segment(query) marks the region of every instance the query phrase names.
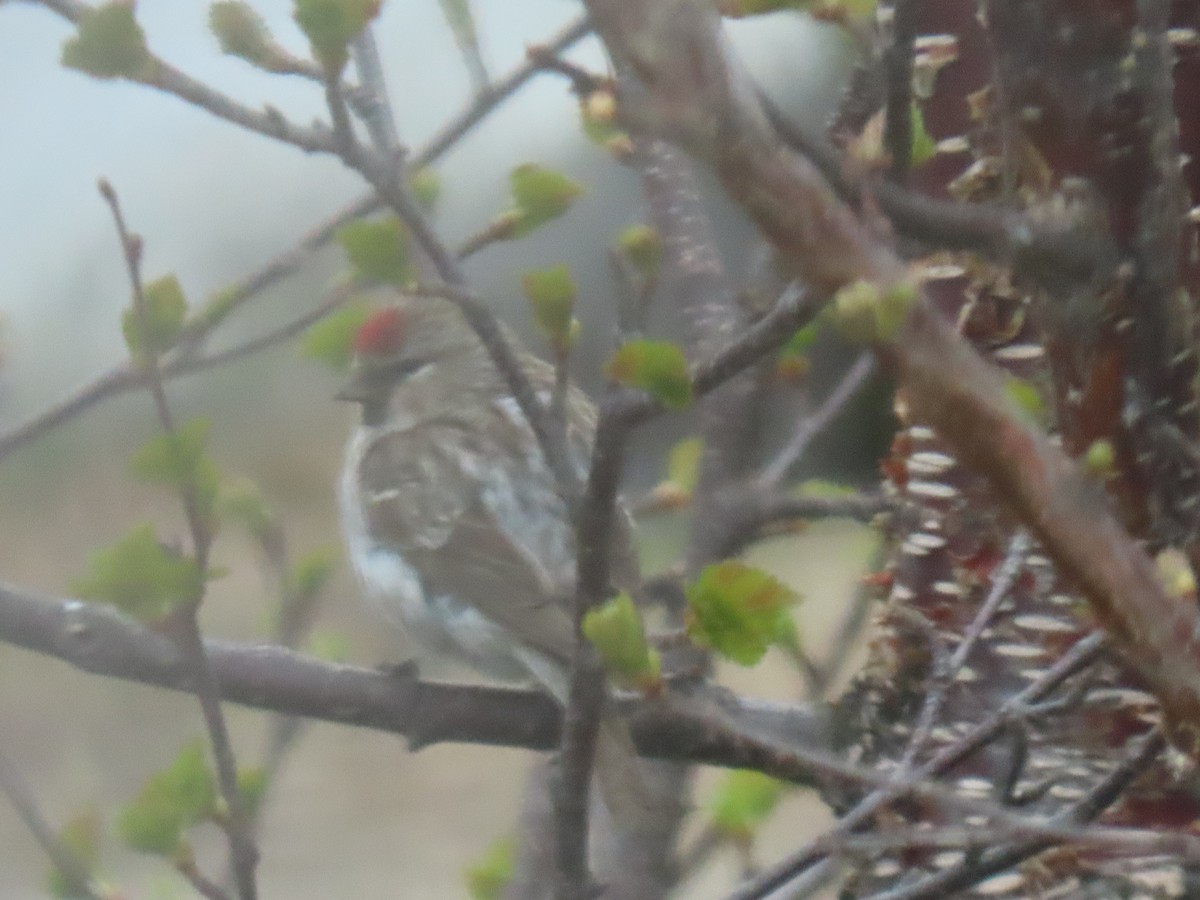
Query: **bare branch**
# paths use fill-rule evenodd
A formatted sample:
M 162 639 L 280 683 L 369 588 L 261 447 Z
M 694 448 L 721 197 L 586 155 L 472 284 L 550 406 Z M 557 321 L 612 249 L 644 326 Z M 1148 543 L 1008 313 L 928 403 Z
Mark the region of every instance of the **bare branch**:
M 542 691 L 436 683 L 420 680 L 413 665 L 385 671 L 331 664 L 273 645 L 209 640 L 204 644 L 224 700 L 253 708 L 404 735 L 415 749 L 447 741 L 546 750 L 557 747 L 560 736 L 561 711 L 557 703 Z M 0 582 L 0 640 L 65 662 L 85 672 L 185 692 L 193 692 L 195 676 L 173 642 L 112 609 L 75 600 L 61 600 L 35 595 Z M 635 701 L 627 704 L 638 749 L 646 756 L 736 767 L 767 763 L 777 775 L 783 772 L 755 740 L 736 738 L 727 728 L 715 729 L 708 718 L 675 706 Z M 764 733 L 786 742 L 828 747 L 830 723 L 826 710 L 809 706 L 753 701 L 721 693 L 716 700 L 727 719 L 748 732 Z M 802 769 L 789 768 L 791 777 L 809 778 Z

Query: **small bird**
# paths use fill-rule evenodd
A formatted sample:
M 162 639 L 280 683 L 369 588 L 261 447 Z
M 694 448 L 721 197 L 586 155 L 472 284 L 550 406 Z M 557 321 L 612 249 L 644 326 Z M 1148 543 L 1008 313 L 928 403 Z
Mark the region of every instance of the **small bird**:
M 561 703 L 566 703 L 570 662 L 575 638 L 571 612 L 576 562 L 575 534 L 568 511 L 529 424 L 477 336 L 454 305 L 445 299 L 404 297 L 370 316 L 355 335 L 352 377 L 337 397 L 361 404 L 362 418 L 347 447 L 340 494 L 343 530 L 351 559 L 367 597 L 383 614 L 431 651 L 458 657 L 486 675 L 507 681 L 533 679 Z M 625 725 L 610 711 L 605 716 L 597 749 L 597 772 L 603 797 L 614 813 L 646 801 L 638 792 L 635 753 Z M 597 416 L 585 394 L 572 387 L 565 403 L 571 460 L 581 474 L 586 467 Z M 636 588 L 638 573 L 629 520 L 622 516 L 613 538 L 613 582 L 628 591 Z M 535 390 L 548 399 L 555 379 L 551 365 L 524 352 L 520 361 Z

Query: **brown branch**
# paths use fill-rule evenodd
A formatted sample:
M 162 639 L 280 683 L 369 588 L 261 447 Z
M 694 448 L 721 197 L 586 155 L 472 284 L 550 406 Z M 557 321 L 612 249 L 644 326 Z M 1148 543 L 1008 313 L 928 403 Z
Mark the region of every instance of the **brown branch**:
M 550 751 L 560 740 L 561 711 L 557 703 L 542 691 L 439 683 L 420 680 L 414 665 L 383 671 L 326 663 L 279 646 L 210 640 L 204 644 L 224 700 L 256 709 L 403 735 L 415 749 L 439 743 L 456 742 Z M 35 595 L 0 582 L 0 641 L 61 660 L 85 672 L 185 692 L 193 692 L 195 676 L 173 642 L 108 607 Z M 782 762 L 752 739 L 738 737 L 683 707 L 636 701 L 627 704 L 635 741 L 642 755 L 738 768 L 767 764 L 775 774 L 809 781 L 803 769 Z M 722 694 L 717 698 L 726 717 L 746 730 L 774 735 L 778 741 L 828 747 L 830 722 L 826 711 L 808 706 L 759 702 Z
M 224 699 L 253 707 L 404 734 L 417 747 L 444 741 L 463 741 L 546 750 L 556 745 L 560 709 L 542 692 L 422 682 L 412 666 L 386 673 L 324 663 L 278 647 L 207 640 L 206 647 Z M 896 788 L 889 774 L 855 766 L 818 747 L 828 744 L 829 719 L 801 706 L 746 702 L 719 692 L 699 703 L 682 696 L 633 708 L 633 734 L 641 753 L 648 756 L 760 770 L 787 780 L 810 784 L 817 777 L 842 779 L 866 786 Z M 0 583 L 0 640 L 64 660 L 86 671 L 184 691 L 193 691 L 194 675 L 174 644 L 112 610 L 84 603 L 35 597 Z M 996 804 L 964 798 L 934 783 L 904 784 L 904 790 L 966 812 L 991 816 L 1007 826 L 1050 837 L 1072 836 L 1073 829 L 1013 813 Z M 1032 702 L 1080 668 L 1097 650 L 1103 639 L 1096 635 L 1084 640 L 1019 696 L 1022 702 Z M 972 749 L 972 742 L 984 729 L 983 725 L 929 762 L 948 767 Z M 1181 853 L 1195 854 L 1194 839 L 1179 836 Z
M 463 741 L 546 750 L 556 745 L 560 709 L 542 692 L 422 682 L 412 666 L 386 673 L 324 663 L 278 647 L 207 640 L 206 648 L 224 698 L 247 706 L 405 734 L 416 747 L 444 741 Z M 890 775 L 851 764 L 820 748 L 829 742 L 829 719 L 801 706 L 746 702 L 721 692 L 705 697 L 667 697 L 667 701 L 638 704 L 633 710 L 633 734 L 640 752 L 648 756 L 759 770 L 787 780 L 811 784 L 815 778 L 834 778 L 874 787 L 895 787 Z M 173 643 L 110 609 L 70 600 L 58 601 L 32 596 L 0 584 L 0 640 L 65 660 L 89 672 L 191 692 L 194 675 Z M 1070 835 L 1071 829 L 1015 814 L 996 804 L 964 798 L 934 783 L 913 783 L 904 790 L 966 812 L 992 816 L 1009 826 L 1048 836 Z M 1020 697 L 1028 702 L 1079 669 L 1103 642 L 1098 635 L 1082 641 Z M 948 766 L 966 752 L 975 730 L 932 760 Z M 1199 849 L 1187 842 L 1187 853 Z
M 593 19 L 616 56 L 631 62 L 652 90 L 639 110 L 637 98 L 621 98 L 631 121 L 672 136 L 713 166 L 728 191 L 744 208 L 783 257 L 817 292 L 830 293 L 861 280 L 878 286 L 879 295 L 912 296 L 903 324 L 878 335 L 874 350 L 899 379 L 913 418 L 934 428 L 964 464 L 982 474 L 1034 532 L 1065 575 L 1079 585 L 1096 616 L 1162 703 L 1172 743 L 1200 759 L 1200 649 L 1191 636 L 1200 633 L 1200 611 L 1166 596 L 1148 554 L 1132 540 L 1105 505 L 1103 497 L 1044 432 L 1034 426 L 1009 395 L 999 372 L 976 352 L 907 281 L 904 264 L 835 194 L 811 162 L 782 146 L 748 86 L 738 82 L 718 35 L 719 18 L 685 0 L 632 5 L 613 0 L 588 0 Z

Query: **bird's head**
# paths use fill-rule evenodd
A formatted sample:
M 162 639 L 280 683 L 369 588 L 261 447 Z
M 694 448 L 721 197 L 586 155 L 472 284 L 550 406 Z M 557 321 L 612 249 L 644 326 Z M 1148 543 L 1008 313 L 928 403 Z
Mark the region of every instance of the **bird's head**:
M 459 383 L 477 370 L 479 361 L 484 358 L 481 345 L 456 308 L 447 301 L 435 298 L 406 298 L 375 311 L 360 327 L 353 340 L 353 360 L 350 378 L 336 394 L 337 399 L 360 403 L 363 407 L 365 421 L 369 424 L 381 424 L 400 392 L 416 397 L 430 393 L 429 387 L 449 393 L 468 388 L 469 382 Z

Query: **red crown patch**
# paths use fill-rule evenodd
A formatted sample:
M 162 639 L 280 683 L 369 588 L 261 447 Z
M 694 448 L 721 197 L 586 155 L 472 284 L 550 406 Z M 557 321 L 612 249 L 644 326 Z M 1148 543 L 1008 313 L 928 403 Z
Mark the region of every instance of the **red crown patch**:
M 403 313 L 396 307 L 385 307 L 372 314 L 358 330 L 353 345 L 355 353 L 361 356 L 389 356 L 399 351 L 402 347 L 405 335 L 405 322 Z

